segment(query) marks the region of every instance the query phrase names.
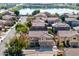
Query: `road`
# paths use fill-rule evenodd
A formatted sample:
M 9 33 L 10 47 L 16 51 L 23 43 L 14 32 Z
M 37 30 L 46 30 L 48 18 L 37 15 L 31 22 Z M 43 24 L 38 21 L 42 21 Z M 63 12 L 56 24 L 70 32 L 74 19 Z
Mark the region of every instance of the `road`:
M 5 36 L 3 40 L 0 44 L 0 56 L 1 56 L 5 55 L 2 53 L 5 51 L 6 47 L 5 48 L 5 43 L 8 43 L 11 38 L 14 37 L 15 33 L 16 33 L 15 29 L 15 25 L 18 23 L 16 23 L 14 26 L 9 29 Z M 20 19 L 20 23 L 22 23 L 26 22 L 26 16 L 22 17 L 24 16 L 20 17 L 19 21 Z

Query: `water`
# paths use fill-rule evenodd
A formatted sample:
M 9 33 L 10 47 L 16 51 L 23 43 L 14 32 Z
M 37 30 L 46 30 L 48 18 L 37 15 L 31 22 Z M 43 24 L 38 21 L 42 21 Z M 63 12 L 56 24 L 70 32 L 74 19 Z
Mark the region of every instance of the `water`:
M 66 13 L 70 13 L 74 12 L 75 13 L 79 12 L 79 10 L 70 9 L 62 8 L 56 9 L 58 8 L 54 8 L 50 9 L 41 9 L 40 8 L 40 12 L 48 12 L 52 14 L 55 13 L 61 14 Z M 31 13 L 35 10 L 39 10 L 39 9 L 33 9 L 28 8 L 19 10 L 20 11 L 20 15 L 33 14 Z

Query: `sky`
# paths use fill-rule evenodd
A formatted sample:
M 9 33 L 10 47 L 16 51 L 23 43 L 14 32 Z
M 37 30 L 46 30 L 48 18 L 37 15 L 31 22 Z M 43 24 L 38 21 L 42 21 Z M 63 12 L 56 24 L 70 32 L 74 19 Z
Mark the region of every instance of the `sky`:
M 79 0 L 0 0 L 0 3 L 79 3 Z

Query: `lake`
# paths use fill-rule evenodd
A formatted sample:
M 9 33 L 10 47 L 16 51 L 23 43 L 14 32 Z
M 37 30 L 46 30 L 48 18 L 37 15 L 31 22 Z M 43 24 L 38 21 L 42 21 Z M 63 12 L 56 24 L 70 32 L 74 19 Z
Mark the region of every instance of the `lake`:
M 48 12 L 52 14 L 55 13 L 61 14 L 66 13 L 73 13 L 71 12 L 78 13 L 79 11 L 79 10 L 69 9 L 64 8 L 60 9 L 62 8 L 56 9 L 58 8 L 46 9 L 33 9 L 28 8 L 19 10 L 20 11 L 20 15 L 33 14 L 31 13 L 35 10 L 40 10 L 40 12 Z

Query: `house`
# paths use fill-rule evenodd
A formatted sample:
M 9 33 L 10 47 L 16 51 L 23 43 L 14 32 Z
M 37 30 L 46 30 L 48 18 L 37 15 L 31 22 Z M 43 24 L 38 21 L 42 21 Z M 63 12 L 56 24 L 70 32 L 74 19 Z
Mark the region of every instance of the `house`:
M 10 15 L 15 16 L 14 12 L 10 11 L 6 11 L 5 13 L 4 11 L 4 15 Z
M 48 12 L 42 12 L 37 14 L 34 16 L 39 17 L 44 17 L 44 18 L 48 17 L 52 17 L 52 15 Z
M 53 28 L 57 31 L 68 30 L 66 31 L 70 30 L 70 26 L 68 24 L 59 22 L 57 23 L 52 24 L 52 28 Z
M 79 51 L 78 53 L 79 49 L 79 48 L 67 48 L 63 49 L 65 50 L 65 56 L 79 56 Z
M 2 25 L 2 27 L 7 26 L 12 26 L 14 23 L 12 21 L 4 20 L 0 20 L 0 25 Z
M 1 31 L 4 27 L 4 23 L 5 21 L 4 20 L 0 20 L 0 29 Z
M 8 15 L 4 15 L 2 18 L 5 20 L 11 20 L 12 21 L 15 16 Z
M 46 18 L 47 17 L 46 14 L 42 13 L 39 13 L 34 16 L 36 17 L 43 18 L 41 17 Z
M 49 17 L 45 20 L 46 22 L 47 20 L 48 26 L 52 26 L 50 25 L 57 22 L 60 22 L 59 18 L 57 17 Z
M 35 17 L 38 18 L 42 20 L 46 20 L 46 18 L 51 17 L 52 17 L 54 16 L 47 12 L 42 12 L 37 14 L 36 13 Z
M 52 47 L 54 44 L 54 42 L 52 38 L 53 38 L 53 35 L 49 35 L 48 32 L 49 31 L 29 31 L 30 42 L 30 46 L 33 47 L 33 46 L 46 47 Z
M 60 42 L 62 42 L 64 41 L 66 44 L 68 40 L 71 47 L 79 47 L 79 33 L 76 31 L 58 31 L 57 35 L 59 39 Z
M 75 26 L 77 27 L 73 27 L 73 30 L 77 31 L 79 34 L 79 26 Z
M 33 20 L 32 22 L 32 26 L 30 30 L 46 30 L 45 23 L 44 21 L 36 19 L 37 20 Z
M 63 14 L 68 16 L 68 18 L 77 18 L 79 15 L 71 13 L 72 14 L 67 13 Z
M 79 26 L 79 20 L 78 20 L 75 18 L 65 18 L 65 22 L 71 26 L 71 28 L 77 26 Z

